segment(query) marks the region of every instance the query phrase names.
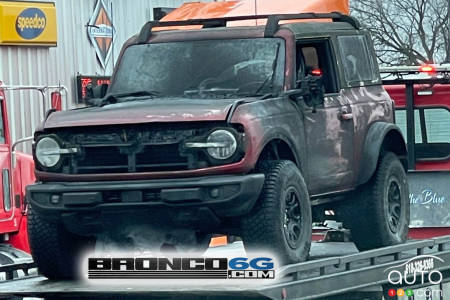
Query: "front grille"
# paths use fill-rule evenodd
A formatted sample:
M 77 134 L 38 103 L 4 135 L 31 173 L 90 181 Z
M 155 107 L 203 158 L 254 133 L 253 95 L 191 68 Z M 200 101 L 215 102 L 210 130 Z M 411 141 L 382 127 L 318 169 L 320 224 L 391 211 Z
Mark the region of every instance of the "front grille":
M 105 126 L 70 128 L 65 128 L 50 130 L 45 134 L 56 136 L 63 148 L 77 148 L 77 153 L 64 154 L 61 163 L 56 168 L 46 169 L 37 164 L 37 168 L 42 171 L 59 172 L 67 174 L 82 174 L 129 173 L 190 170 L 209 167 L 218 163 L 210 158 L 204 149 L 187 149 L 182 145 L 187 141 L 205 141 L 207 137 L 214 128 L 222 128 L 226 126 L 220 122 L 197 123 L 193 122 L 189 124 L 183 123 L 154 124 L 113 126 L 109 127 Z M 239 152 L 234 159 L 242 159 L 243 152 Z M 118 197 L 111 195 L 112 202 Z
M 195 168 L 194 156 L 182 153 L 181 145 L 187 139 L 204 134 L 209 129 L 163 128 L 135 128 L 119 128 L 115 130 L 90 130 L 90 132 L 60 132 L 56 134 L 66 141 L 68 145 L 77 147 L 79 152 L 66 158 L 62 167 L 62 172 L 73 174 L 127 173 L 142 172 L 172 171 L 185 170 Z
M 146 146 L 143 152 L 136 155 L 136 167 L 137 171 L 154 170 L 152 171 L 165 170 L 173 170 L 188 169 L 188 158 L 180 155 L 179 146 L 178 144 L 167 144 L 169 145 Z
M 133 152 L 133 146 L 112 146 L 84 147 L 82 151 L 83 155 L 79 157 L 74 156 L 72 159 L 74 160 L 73 169 L 74 173 L 79 174 L 110 173 L 144 172 L 159 171 L 184 170 L 188 169 L 188 158 L 181 156 L 178 148 L 180 144 L 167 144 L 163 145 L 147 145 Z

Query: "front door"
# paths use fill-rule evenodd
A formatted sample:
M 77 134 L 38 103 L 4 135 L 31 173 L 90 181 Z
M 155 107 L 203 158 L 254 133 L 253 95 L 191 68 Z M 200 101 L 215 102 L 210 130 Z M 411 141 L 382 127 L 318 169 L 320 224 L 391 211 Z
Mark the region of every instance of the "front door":
M 339 91 L 337 82 L 335 60 L 331 51 L 330 45 L 327 39 L 302 42 L 297 45 L 297 63 L 300 75 L 322 76 L 325 95 L 323 104 L 314 108 L 305 105 L 303 110 L 307 144 L 308 162 L 308 176 L 311 195 L 315 195 L 344 190 L 350 188 L 353 181 L 353 148 L 354 126 L 353 117 L 350 104 L 347 98 Z

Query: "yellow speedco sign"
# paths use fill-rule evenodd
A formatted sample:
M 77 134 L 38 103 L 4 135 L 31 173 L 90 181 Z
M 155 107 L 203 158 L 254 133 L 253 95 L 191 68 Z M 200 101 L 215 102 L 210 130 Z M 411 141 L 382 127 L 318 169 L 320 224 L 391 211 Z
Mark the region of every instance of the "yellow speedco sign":
M 57 32 L 56 11 L 55 4 L 50 2 L 34 2 L 0 1 L 0 45 L 24 45 L 31 46 L 35 45 L 50 46 L 56 46 L 57 42 Z

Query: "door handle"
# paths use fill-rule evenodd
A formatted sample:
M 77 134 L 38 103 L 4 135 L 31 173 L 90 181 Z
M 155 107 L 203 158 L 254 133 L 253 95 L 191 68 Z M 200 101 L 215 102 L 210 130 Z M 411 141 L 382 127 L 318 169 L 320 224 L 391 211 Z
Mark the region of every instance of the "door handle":
M 352 113 L 344 112 L 342 113 L 341 114 L 341 120 L 351 120 L 353 119 L 353 115 Z

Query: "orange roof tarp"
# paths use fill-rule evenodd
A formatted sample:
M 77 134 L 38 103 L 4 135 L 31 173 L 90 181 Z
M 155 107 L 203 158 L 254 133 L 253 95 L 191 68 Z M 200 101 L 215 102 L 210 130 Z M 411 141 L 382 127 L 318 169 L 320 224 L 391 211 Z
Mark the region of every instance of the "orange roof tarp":
M 348 0 L 283 0 L 279 1 L 269 0 L 243 0 L 239 1 L 228 1 L 204 3 L 200 2 L 186 3 L 165 16 L 161 21 L 175 21 L 191 19 L 203 19 L 236 16 L 258 15 L 277 14 L 302 13 L 313 12 L 317 13 L 338 12 L 345 14 L 349 14 L 349 4 Z M 231 22 L 227 26 L 236 26 L 255 25 L 255 23 L 259 25 L 265 24 L 266 20 L 258 20 L 258 23 L 254 20 Z M 182 27 L 170 27 L 170 29 L 181 28 L 185 29 L 192 28 L 201 28 L 198 26 L 186 26 Z

